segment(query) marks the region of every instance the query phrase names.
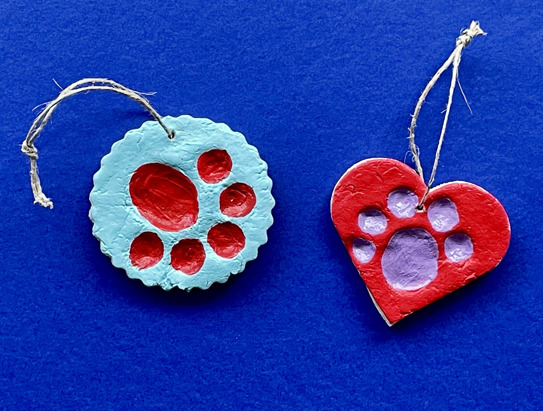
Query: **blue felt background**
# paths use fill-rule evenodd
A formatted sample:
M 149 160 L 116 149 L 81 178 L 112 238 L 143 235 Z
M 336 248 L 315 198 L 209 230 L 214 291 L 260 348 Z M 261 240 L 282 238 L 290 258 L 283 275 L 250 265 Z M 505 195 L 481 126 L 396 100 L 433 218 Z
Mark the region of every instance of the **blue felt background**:
M 542 408 L 542 212 L 541 201 L 543 137 L 543 9 L 538 1 L 344 1 L 70 0 L 3 0 L 0 5 L 0 69 L 3 77 L 0 98 L 0 233 L 2 264 L 0 291 L 0 407 L 5 408 L 144 408 L 257 409 L 386 407 L 408 409 L 463 408 Z M 38 142 L 44 189 L 57 202 L 53 212 L 32 205 L 26 161 L 18 149 L 36 113 L 31 109 L 59 93 L 53 79 L 64 85 L 86 76 L 106 76 L 141 91 L 158 91 L 151 101 L 160 113 L 210 118 L 243 133 L 269 164 L 277 206 L 268 244 L 246 271 L 226 284 L 190 293 L 147 288 L 113 267 L 100 250 L 87 217 L 93 175 L 112 143 L 149 118 L 137 105 L 119 96 L 99 93 L 76 97 L 62 105 Z M 335 182 L 349 166 L 366 157 L 384 156 L 403 160 L 407 150 L 407 126 L 416 101 L 426 82 L 452 49 L 457 33 L 476 18 L 490 35 L 475 40 L 465 52 L 459 76 L 474 112 L 473 116 L 457 93 L 436 182 L 461 179 L 479 184 L 497 196 L 508 211 L 512 226 L 512 243 L 504 262 L 492 273 L 389 329 L 376 311 L 334 229 L 329 216 L 329 198 Z M 424 107 L 418 134 L 425 168 L 430 168 L 449 85 L 444 79 Z

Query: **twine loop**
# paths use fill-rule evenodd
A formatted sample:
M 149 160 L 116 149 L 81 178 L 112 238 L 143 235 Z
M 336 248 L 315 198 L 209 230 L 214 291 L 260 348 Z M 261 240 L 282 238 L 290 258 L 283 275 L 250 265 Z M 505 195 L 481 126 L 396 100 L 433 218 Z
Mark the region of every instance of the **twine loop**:
M 420 159 L 420 151 L 415 142 L 415 131 L 417 120 L 424 102 L 430 91 L 434 86 L 442 74 L 452 65 L 452 73 L 447 104 L 445 114 L 430 176 L 425 193 L 417 207 L 421 211 L 435 178 L 440 157 L 440 154 L 446 130 L 454 93 L 458 77 L 459 66 L 463 50 L 468 46 L 475 37 L 486 34 L 480 27 L 478 22 L 472 21 L 469 27 L 461 32 L 460 36 L 456 40 L 456 47 L 448 58 L 432 77 L 419 98 L 413 114 L 408 137 L 413 160 L 415 164 L 417 172 L 424 182 L 424 175 Z
M 102 78 L 85 78 L 74 83 L 61 91 L 57 98 L 45 104 L 44 108 L 34 121 L 25 139 L 22 144 L 21 151 L 30 158 L 30 172 L 31 186 L 33 193 L 35 202 L 45 207 L 52 208 L 54 203 L 47 197 L 43 193 L 37 167 L 38 151 L 34 144 L 35 139 L 39 136 L 50 119 L 53 113 L 60 103 L 68 98 L 77 94 L 98 90 L 109 91 L 115 92 L 125 96 L 141 104 L 162 127 L 170 139 L 175 138 L 175 131 L 167 127 L 162 120 L 162 118 L 152 106 L 143 93 L 132 90 L 118 83 L 108 79 Z

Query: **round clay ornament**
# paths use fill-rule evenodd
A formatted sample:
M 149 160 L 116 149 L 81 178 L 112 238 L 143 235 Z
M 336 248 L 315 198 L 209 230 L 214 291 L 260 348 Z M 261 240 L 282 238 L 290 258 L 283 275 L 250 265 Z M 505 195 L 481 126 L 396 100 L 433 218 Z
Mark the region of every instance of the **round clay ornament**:
M 100 170 L 94 175 L 94 186 L 90 194 L 91 207 L 90 216 L 94 224 L 93 233 L 100 241 L 102 251 L 110 256 L 114 265 L 125 270 L 129 277 L 139 279 L 148 286 L 159 285 L 166 290 L 175 287 L 189 290 L 196 287 L 206 289 L 215 282 L 225 282 L 229 276 L 243 270 L 246 263 L 257 257 L 258 247 L 267 242 L 266 231 L 273 223 L 271 212 L 275 202 L 271 194 L 272 182 L 267 173 L 267 166 L 254 147 L 249 145 L 242 134 L 234 132 L 226 125 L 185 115 L 177 118 L 164 117 L 162 122 L 175 132 L 175 139 L 168 139 L 158 122 L 147 122 L 140 129 L 129 131 L 122 140 L 114 144 L 110 153 L 102 159 Z
M 93 233 L 99 241 L 102 252 L 111 257 L 114 266 L 124 269 L 130 278 L 141 280 L 147 286 L 159 286 L 166 290 L 177 287 L 186 291 L 194 288 L 207 289 L 214 283 L 224 283 L 231 275 L 241 272 L 247 263 L 257 257 L 259 247 L 267 242 L 267 231 L 273 222 L 272 212 L 275 202 L 271 193 L 272 181 L 267 174 L 267 165 L 260 157 L 257 149 L 249 144 L 241 133 L 232 131 L 227 125 L 185 115 L 178 117 L 161 117 L 146 106 L 157 120 L 145 122 L 139 129 L 128 131 L 123 139 L 114 143 L 110 153 L 103 157 L 100 168 L 94 176 L 94 185 L 90 195 L 91 206 L 89 215 L 93 223 Z M 41 191 L 36 168 L 32 182 L 36 202 L 46 206 L 53 206 Z M 107 82 L 107 89 L 136 98 L 117 84 L 100 78 L 100 83 Z M 36 151 L 32 140 L 27 137 L 23 146 L 25 153 Z M 85 85 L 90 80 L 81 80 Z M 34 158 L 31 167 L 36 167 Z

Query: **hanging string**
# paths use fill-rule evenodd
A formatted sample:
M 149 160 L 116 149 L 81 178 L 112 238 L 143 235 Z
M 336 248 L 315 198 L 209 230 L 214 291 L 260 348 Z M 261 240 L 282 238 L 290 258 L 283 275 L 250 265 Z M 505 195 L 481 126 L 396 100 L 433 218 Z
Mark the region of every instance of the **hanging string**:
M 34 202 L 39 204 L 44 207 L 53 208 L 53 202 L 43 193 L 37 167 L 38 151 L 34 144 L 35 140 L 39 136 L 50 119 L 53 113 L 60 103 L 68 98 L 78 94 L 96 90 L 102 90 L 115 92 L 123 95 L 141 104 L 163 128 L 169 138 L 172 139 L 176 136 L 174 130 L 170 129 L 163 123 L 162 118 L 145 97 L 143 93 L 137 92 L 111 80 L 102 78 L 87 78 L 78 81 L 63 89 L 56 99 L 46 103 L 45 107 L 34 121 L 23 143 L 21 150 L 30 158 L 30 172 L 31 186 L 35 200 Z
M 423 104 L 430 91 L 434 86 L 442 74 L 452 65 L 452 74 L 447 104 L 444 118 L 431 173 L 427 184 L 427 188 L 417 208 L 421 210 L 434 181 L 440 157 L 440 154 L 446 130 L 456 84 L 458 80 L 458 73 L 462 52 L 471 42 L 477 36 L 486 34 L 480 27 L 478 22 L 472 21 L 469 28 L 465 29 L 457 39 L 455 48 L 443 65 L 439 68 L 425 88 L 418 100 L 411 122 L 409 129 L 409 142 L 412 155 L 418 173 L 423 181 L 424 179 L 424 173 L 421 165 L 419 149 L 415 143 L 415 128 Z

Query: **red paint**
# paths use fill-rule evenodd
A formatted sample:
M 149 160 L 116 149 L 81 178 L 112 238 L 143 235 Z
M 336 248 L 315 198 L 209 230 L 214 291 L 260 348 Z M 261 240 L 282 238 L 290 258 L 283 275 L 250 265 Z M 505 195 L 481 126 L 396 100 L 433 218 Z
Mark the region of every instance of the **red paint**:
M 171 232 L 183 230 L 191 226 L 197 221 L 199 207 L 196 187 L 191 180 L 179 171 L 168 165 L 157 163 L 149 163 L 139 167 L 132 176 L 129 187 L 131 198 L 141 215 L 157 228 Z
M 254 207 L 256 203 L 256 196 L 253 189 L 245 183 L 235 183 L 224 190 L 220 196 L 220 208 L 222 213 L 231 217 L 242 217 L 248 215 Z
M 344 244 L 375 302 L 390 324 L 394 323 L 474 280 L 497 266 L 504 256 L 508 248 L 510 239 L 510 227 L 507 215 L 503 207 L 496 198 L 482 188 L 467 182 L 451 182 L 431 189 L 424 206 L 424 210 L 416 213 L 412 218 L 398 219 L 387 208 L 387 195 L 398 188 L 406 188 L 414 192 L 420 200 L 425 191 L 426 185 L 412 168 L 398 161 L 391 159 L 369 159 L 359 163 L 346 172 L 334 189 L 331 206 L 332 219 Z M 399 229 L 419 227 L 429 232 L 436 240 L 439 251 L 437 276 L 429 285 L 413 291 L 398 290 L 391 287 L 386 281 L 381 269 L 381 258 L 392 235 Z M 426 210 L 431 203 L 442 198 L 449 198 L 456 206 L 461 221 L 450 231 L 445 233 L 435 231 L 427 218 Z M 466 233 L 473 241 L 473 255 L 465 261 L 455 263 L 446 258 L 444 250 L 444 239 L 456 232 Z M 381 234 L 371 235 L 363 232 L 358 225 L 358 216 L 361 211 L 372 208 L 380 210 L 388 219 L 387 229 Z M 352 251 L 353 240 L 359 237 L 375 243 L 376 253 L 368 263 L 362 263 L 355 258 Z
M 208 242 L 217 255 L 224 258 L 233 258 L 245 247 L 245 236 L 242 230 L 236 225 L 229 222 L 218 224 L 211 228 L 208 234 Z
M 231 158 L 226 150 L 214 149 L 201 154 L 197 162 L 197 166 L 199 174 L 203 181 L 210 184 L 214 184 L 219 182 L 225 178 L 230 174 L 232 167 L 232 162 Z
M 129 257 L 132 264 L 133 265 L 138 268 L 143 269 L 151 267 L 158 263 L 163 257 L 164 248 L 161 240 L 157 234 L 150 232 L 143 232 L 132 241 L 130 249 Z
M 201 242 L 196 239 L 182 239 L 172 248 L 171 255 L 171 264 L 173 268 L 182 272 L 188 275 L 196 274 L 202 267 L 205 261 L 205 251 Z

